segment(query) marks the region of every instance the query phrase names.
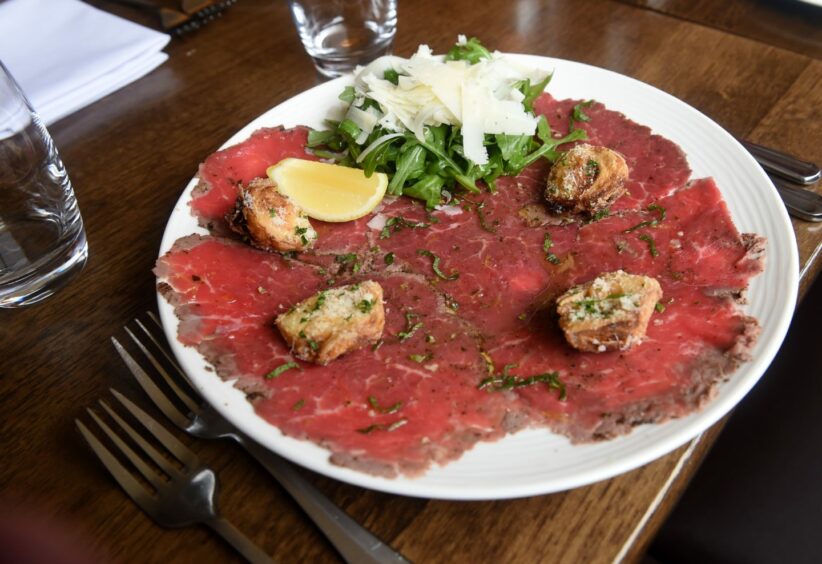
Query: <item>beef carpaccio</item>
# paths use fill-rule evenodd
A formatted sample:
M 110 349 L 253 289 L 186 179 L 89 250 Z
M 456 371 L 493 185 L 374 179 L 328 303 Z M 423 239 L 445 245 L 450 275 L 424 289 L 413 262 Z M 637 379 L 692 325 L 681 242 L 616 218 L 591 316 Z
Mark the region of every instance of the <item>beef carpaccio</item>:
M 682 151 L 673 143 L 597 103 L 587 110 L 591 120 L 583 125 L 590 141 L 620 151 L 630 168 L 626 194 L 613 205 L 608 216 L 594 221 L 558 221 L 541 208 L 548 164 L 535 164 L 518 177 L 499 179 L 497 194 L 466 195 L 459 204 L 427 211 L 421 203 L 407 198 L 387 199 L 368 218 L 341 224 L 314 222 L 320 237 L 311 253 L 281 255 L 258 250 L 226 236 L 221 220 L 233 204 L 237 184 L 265 174 L 266 167 L 287 156 L 313 157 L 304 151 L 305 129 L 262 129 L 244 142 L 210 156 L 200 167 L 200 184 L 192 195 L 191 210 L 213 234 L 184 237 L 158 262 L 159 288 L 180 317 L 179 340 L 198 349 L 224 379 L 235 379 L 261 416 L 287 435 L 316 442 L 329 450 L 332 462 L 382 476 L 415 475 L 456 458 L 479 441 L 494 440 L 525 427 L 546 427 L 578 443 L 615 437 L 640 424 L 657 422 L 691 413 L 712 397 L 717 385 L 746 359 L 758 332 L 757 322 L 737 309 L 750 279 L 763 269 L 765 240 L 753 234 L 738 234 L 716 184 L 710 179 L 693 179 Z M 565 342 L 551 306 L 559 294 L 604 272 L 619 270 L 657 278 L 665 296 L 650 321 L 645 340 L 627 351 L 595 354 L 576 351 Z M 321 289 L 370 279 L 383 285 L 386 320 L 382 340 L 322 366 L 296 361 L 272 322 L 277 315 Z M 564 132 L 575 100 L 555 100 L 546 94 L 536 101 L 535 110 L 547 117 L 555 131 Z

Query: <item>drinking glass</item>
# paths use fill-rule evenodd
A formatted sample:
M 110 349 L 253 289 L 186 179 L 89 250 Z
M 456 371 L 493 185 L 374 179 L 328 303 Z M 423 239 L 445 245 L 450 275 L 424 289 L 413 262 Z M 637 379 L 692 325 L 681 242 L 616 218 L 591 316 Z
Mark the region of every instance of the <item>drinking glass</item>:
M 290 9 L 301 40 L 308 54 L 312 59 L 317 70 L 326 77 L 335 77 L 353 70 L 355 66 L 365 64 L 378 57 L 390 52 L 397 26 L 397 0 L 289 0 Z
M 5 66 L 0 61 L 0 307 L 17 307 L 35 303 L 51 295 L 84 267 L 87 257 L 87 241 L 80 212 L 67 173 L 48 132 Z

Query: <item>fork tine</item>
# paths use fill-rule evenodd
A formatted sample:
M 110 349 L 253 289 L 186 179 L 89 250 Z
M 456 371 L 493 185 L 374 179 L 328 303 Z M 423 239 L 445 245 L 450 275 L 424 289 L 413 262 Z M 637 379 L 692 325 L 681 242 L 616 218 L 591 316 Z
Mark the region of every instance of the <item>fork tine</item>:
M 196 455 L 162 426 L 136 405 L 114 389 L 110 390 L 115 396 L 143 425 L 149 432 L 189 469 L 193 469 L 199 465 L 199 461 Z
M 85 409 L 97 425 L 120 450 L 125 456 L 152 486 L 156 489 L 163 481 L 159 474 L 145 462 L 141 456 L 136 453 L 121 439 L 119 435 L 112 430 L 92 409 Z M 131 473 L 127 471 L 121 466 L 126 473 L 131 477 Z M 104 409 L 109 406 L 103 405 Z
M 191 411 L 197 413 L 199 409 L 199 404 L 195 401 L 178 386 L 173 378 L 166 372 L 153 355 L 150 354 L 146 348 L 126 327 L 126 330 L 159 372 L 175 393 L 186 405 Z M 167 350 L 168 346 L 163 346 L 145 326 L 141 323 L 139 319 L 134 319 L 135 323 L 137 324 L 176 371 L 178 376 L 190 386 L 188 379 L 184 372 Z M 151 312 L 147 312 L 158 328 L 162 329 L 158 321 Z
M 79 430 L 93 451 L 115 479 L 131 498 L 147 511 L 147 507 L 153 500 L 150 494 L 143 485 L 136 480 L 133 476 L 101 442 L 88 429 L 80 420 L 74 419 Z
M 143 324 L 137 319 L 135 320 L 141 327 L 146 334 L 169 362 L 177 371 L 184 375 L 183 371 L 174 358 L 169 354 L 167 345 L 163 346 Z M 154 322 L 154 327 L 162 333 L 163 332 L 163 328 L 160 322 L 153 312 L 147 310 L 146 314 Z
M 98 401 L 104 409 L 145 453 L 169 476 L 179 475 L 180 471 L 164 457 L 160 453 L 104 402 L 104 400 Z M 161 477 L 145 463 L 140 455 L 136 453 L 100 420 L 91 413 L 93 417 L 115 443 L 122 449 L 129 459 L 154 486 L 159 488 L 163 481 Z
M 190 419 L 181 413 L 158 387 L 133 358 L 122 346 L 115 337 L 111 337 L 112 343 L 132 374 L 143 389 L 162 412 L 179 427 L 186 428 L 190 423 Z

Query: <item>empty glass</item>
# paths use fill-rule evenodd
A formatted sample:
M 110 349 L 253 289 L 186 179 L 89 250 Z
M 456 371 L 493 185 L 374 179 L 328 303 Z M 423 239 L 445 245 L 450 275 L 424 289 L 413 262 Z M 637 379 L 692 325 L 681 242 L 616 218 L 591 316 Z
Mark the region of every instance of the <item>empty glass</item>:
M 352 70 L 355 66 L 365 64 L 378 57 L 390 52 L 397 26 L 397 0 L 289 0 L 291 12 L 302 43 L 320 73 L 328 77 L 335 77 Z
M 5 67 L 0 61 L 0 307 L 15 307 L 35 303 L 51 295 L 73 275 L 81 270 L 87 259 L 87 242 L 82 220 L 70 181 L 48 132 Z

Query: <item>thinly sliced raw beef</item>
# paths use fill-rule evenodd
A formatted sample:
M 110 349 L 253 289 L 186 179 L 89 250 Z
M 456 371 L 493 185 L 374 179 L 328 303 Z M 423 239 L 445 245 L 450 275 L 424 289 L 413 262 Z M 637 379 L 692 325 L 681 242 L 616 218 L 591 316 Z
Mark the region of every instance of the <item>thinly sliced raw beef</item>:
M 593 354 L 579 352 L 567 346 L 551 314 L 542 314 L 536 317 L 527 328 L 501 335 L 489 342 L 487 352 L 497 367 L 513 364 L 510 374 L 523 378 L 556 371 L 566 390 L 566 397 L 562 401 L 557 390 L 540 384 L 516 390 L 533 417 L 543 419 L 546 425 L 578 442 L 615 437 L 640 424 L 658 422 L 690 413 L 701 406 L 714 394 L 716 385 L 745 360 L 758 332 L 756 320 L 738 313 L 732 299 L 725 297 L 708 297 L 695 288 L 683 286 L 663 288 L 666 300 L 673 300 L 664 311 L 653 316 L 645 341 L 628 351 Z
M 181 319 L 180 340 L 197 348 L 223 377 L 240 378 L 242 388 L 252 393 L 258 413 L 288 435 L 311 440 L 331 449 L 334 462 L 387 476 L 418 473 L 434 462 L 444 463 L 456 458 L 478 441 L 500 437 L 520 425 L 503 398 L 490 398 L 475 386 L 485 366 L 469 328 L 449 310 L 421 276 L 401 273 L 375 278 L 384 288 L 387 308 L 383 341 L 376 351 L 369 347 L 355 351 L 324 367 L 299 362 L 300 368 L 288 370 L 276 377 L 265 377 L 279 366 L 294 360 L 271 322 L 277 314 L 326 285 L 318 269 L 238 245 L 230 241 L 192 236 L 178 242 L 173 250 L 160 260 L 157 271 L 163 291 Z
M 281 364 L 293 359 L 272 325 L 273 319 L 293 304 L 327 286 L 320 269 L 275 254 L 257 250 L 236 241 L 193 235 L 178 240 L 170 251 L 159 259 L 155 272 L 161 292 L 174 307 L 180 321 L 178 335 L 181 342 L 196 347 L 215 368 L 220 376 L 226 379 L 239 378 L 239 388 L 252 392 L 265 391 L 263 376 Z
M 482 335 L 493 334 L 523 325 L 523 317 L 529 314 L 535 300 L 556 273 L 564 268 L 549 261 L 549 253 L 555 261 L 561 261 L 569 252 L 576 238 L 577 225 L 527 227 L 527 220 L 519 213 L 523 206 L 533 201 L 534 181 L 525 176 L 504 184 L 506 192 L 465 197 L 460 205 L 426 214 L 423 206 L 405 197 L 385 207 L 381 212 L 388 222 L 393 218 L 418 227 L 389 228 L 372 232 L 373 241 L 383 252 L 390 253 L 414 272 L 424 275 L 437 290 L 443 293 L 461 317 L 475 325 Z M 439 273 L 433 268 L 436 257 Z
M 714 181 L 710 179 L 702 179 L 694 182 L 668 197 L 658 201 L 653 209 L 644 212 L 613 217 L 580 228 L 577 254 L 586 254 L 580 257 L 572 283 L 584 282 L 596 276 L 608 264 L 607 270 L 621 269 L 654 277 L 661 281 L 705 287 L 705 292 L 738 295 L 746 288 L 750 279 L 763 269 L 764 239 L 753 235 L 740 235 L 731 220 L 729 212 Z
M 365 349 L 346 355 L 324 369 L 311 368 L 302 373 L 290 372 L 283 394 L 274 394 L 273 400 L 258 404 L 258 413 L 290 434 L 311 439 L 330 448 L 333 462 L 382 475 L 417 474 L 433 462 L 444 463 L 456 458 L 478 441 L 496 438 L 516 428 L 516 419 L 506 416 L 510 408 L 501 398 L 490 401 L 476 388 L 478 375 L 483 365 L 472 336 L 463 323 L 452 314 L 420 276 L 397 273 L 385 277 L 374 277 L 384 288 L 387 307 L 383 344 L 375 351 Z M 305 405 L 295 412 L 291 407 L 303 399 Z
M 192 212 L 202 224 L 221 233 L 225 215 L 234 206 L 237 196 L 237 184 L 246 183 L 255 178 L 265 176 L 266 168 L 288 157 L 316 160 L 314 156 L 305 150 L 307 139 L 308 129 L 304 127 L 286 129 L 280 128 L 262 128 L 254 132 L 247 140 L 212 154 L 199 167 L 199 183 L 195 189 L 190 204 Z
M 591 120 L 576 124 L 587 130 L 590 142 L 620 151 L 629 165 L 628 193 L 612 207 L 610 216 L 593 222 L 550 216 L 542 203 L 549 162 L 535 163 L 515 178 L 499 178 L 496 193 L 461 194 L 449 205 L 431 211 L 410 198 L 386 198 L 372 216 L 339 225 L 312 221 L 320 236 L 312 252 L 283 255 L 255 250 L 238 241 L 192 236 L 179 240 L 156 267 L 161 289 L 180 318 L 179 340 L 198 349 L 223 378 L 236 378 L 262 416 L 288 435 L 309 440 L 329 448 L 333 462 L 384 476 L 420 474 L 433 462 L 447 463 L 480 440 L 493 440 L 525 426 L 546 426 L 577 441 L 597 440 L 629 432 L 634 425 L 690 414 L 712 396 L 718 383 L 745 360 L 758 332 L 757 322 L 736 310 L 749 280 L 763 269 L 764 239 L 738 232 L 712 179 L 687 182 L 691 172 L 678 146 L 597 103 L 583 109 Z M 653 314 L 645 340 L 628 351 L 596 354 L 579 352 L 567 345 L 553 315 L 554 298 L 570 287 L 616 269 L 655 277 L 662 284 L 664 310 Z M 354 351 L 323 367 L 296 361 L 271 323 L 277 314 L 320 290 L 366 279 L 378 280 L 385 292 L 386 324 L 381 345 Z M 219 234 L 225 212 L 233 205 L 238 181 L 247 182 L 283 157 L 304 154 L 305 129 L 259 130 L 247 141 L 211 156 L 201 167 L 201 184 L 192 202 L 192 211 Z M 565 134 L 576 100 L 557 101 L 546 94 L 537 100 L 536 111 L 546 115 L 555 131 Z M 289 361 L 300 366 L 266 377 Z
M 494 336 L 485 343 L 495 365 L 516 364 L 518 368 L 510 373 L 523 377 L 556 371 L 567 387 L 567 400 L 561 403 L 555 393 L 540 387 L 519 390 L 520 396 L 556 430 L 581 441 L 614 436 L 637 424 L 658 421 L 692 412 L 713 394 L 714 386 L 745 359 L 758 331 L 756 321 L 738 312 L 733 299 L 747 287 L 748 280 L 762 270 L 762 238 L 739 235 L 712 179 L 698 181 L 660 201 L 653 212 L 625 214 L 581 227 L 568 268 L 554 277 L 544 290 L 552 298 L 572 285 L 590 281 L 602 272 L 620 270 L 654 277 L 662 284 L 664 312 L 654 314 L 645 341 L 629 351 L 597 354 L 581 353 L 567 346 L 551 313 L 537 314 L 526 329 Z M 650 251 L 653 241 L 657 256 Z M 665 219 L 659 220 L 664 208 Z

